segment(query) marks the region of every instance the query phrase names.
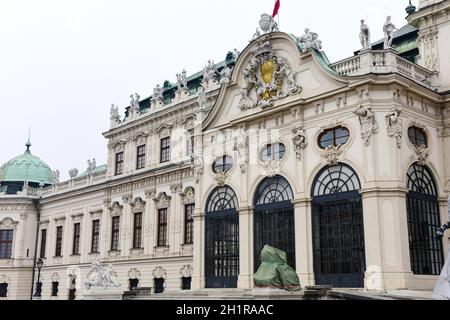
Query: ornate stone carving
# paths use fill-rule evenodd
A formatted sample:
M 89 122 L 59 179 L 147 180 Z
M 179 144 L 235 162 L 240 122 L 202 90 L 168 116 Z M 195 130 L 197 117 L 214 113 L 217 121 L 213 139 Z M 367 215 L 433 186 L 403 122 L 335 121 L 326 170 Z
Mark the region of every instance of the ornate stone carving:
M 81 223 L 82 220 L 84 215 L 83 213 L 76 213 L 78 214 L 74 214 L 70 217 L 72 217 L 72 221 L 75 223 Z
M 279 29 L 278 25 L 271 15 L 265 13 L 261 15 L 261 18 L 259 22 L 259 25 L 261 29 L 264 33 L 267 33 L 279 31 Z
M 118 203 L 119 202 L 114 202 L 111 207 L 109 207 L 110 212 L 111 216 L 118 216 L 122 214 L 123 210 L 123 206 Z
M 91 162 L 91 160 L 87 160 L 87 171 L 88 175 L 93 175 L 91 174 L 95 173 L 97 165 L 96 164 L 96 160 L 94 157 L 94 160 L 93 158 Z
M 65 216 L 59 216 L 55 217 L 54 222 L 55 220 L 55 226 L 64 226 L 66 218 Z
M 181 276 L 187 278 L 192 277 L 193 270 L 191 266 L 189 265 L 185 265 L 181 268 L 180 272 Z
M 140 111 L 140 97 L 136 92 L 134 95 L 130 95 L 131 100 L 130 105 L 129 113 L 132 115 L 138 114 Z
M 387 49 L 392 47 L 393 37 L 395 30 L 398 30 L 395 26 L 391 21 L 391 16 L 388 16 L 386 21 L 383 27 L 384 37 L 384 49 Z
M 96 288 L 102 287 L 103 288 L 109 288 L 111 287 L 116 288 L 121 286 L 116 274 L 113 270 L 112 264 L 109 264 L 105 267 L 101 267 L 98 261 L 94 260 L 92 263 L 91 270 L 87 277 L 85 284 L 86 289 L 89 289 L 93 287 Z
M 367 106 L 359 105 L 354 114 L 358 116 L 361 126 L 361 136 L 363 140 L 366 147 L 370 146 L 370 139 L 373 134 L 378 134 L 378 126 L 375 113 L 372 111 L 371 107 Z
M 54 170 L 56 171 L 53 171 L 54 180 L 54 184 L 56 184 L 60 183 L 60 171 L 58 170 Z
M 133 213 L 136 212 L 141 212 L 145 211 L 145 208 L 146 202 L 144 201 L 139 197 L 135 199 L 130 205 Z
M 305 52 L 309 49 L 314 49 L 318 51 L 322 50 L 322 41 L 318 39 L 318 34 L 314 32 L 311 32 L 307 27 L 305 30 L 305 34 L 301 36 L 298 40 L 303 47 L 303 52 Z
M 132 269 L 128 272 L 128 278 L 131 279 L 136 279 L 140 280 L 141 278 L 141 273 L 138 269 L 134 268 Z
M 125 204 L 130 204 L 132 202 L 133 196 L 131 193 L 130 194 L 126 194 L 122 196 L 122 199 Z
M 264 162 L 265 172 L 266 170 L 266 176 L 272 178 L 270 177 L 275 177 L 280 172 L 281 168 L 281 161 L 279 160 L 275 160 L 269 159 Z
M 217 173 L 215 177 L 215 180 L 218 186 L 221 187 L 225 186 L 226 182 L 229 177 L 229 173 L 227 172 L 219 172 L 221 173 Z
M 403 121 L 401 117 L 401 115 L 402 111 L 400 107 L 396 106 L 394 106 L 393 108 L 392 106 L 390 113 L 386 116 L 388 135 L 395 138 L 397 143 L 397 148 L 401 148 L 402 143 L 403 127 Z
M 156 189 L 150 189 L 152 190 L 147 190 L 145 193 L 147 199 L 153 199 L 155 198 L 157 193 Z
M 225 65 L 223 69 L 220 72 L 220 84 L 228 84 L 230 81 L 231 77 L 232 69 Z
M 166 270 L 161 266 L 154 269 L 153 274 L 154 278 L 161 279 L 166 279 L 167 275 Z
M 414 153 L 415 151 L 417 163 L 423 166 L 427 164 L 427 160 L 429 155 L 429 149 L 424 145 L 419 146 L 413 145 Z
M 427 29 L 419 31 L 418 42 L 419 49 L 421 57 L 420 64 L 431 71 L 439 71 L 440 67 L 438 47 L 438 29 Z
M 343 152 L 343 145 L 338 145 L 336 146 L 330 146 L 325 149 L 322 154 L 322 155 L 326 160 L 327 164 L 330 166 L 335 166 L 339 164 L 339 157 Z
M 182 192 L 183 185 L 181 183 L 179 184 L 171 185 L 170 187 L 171 193 L 174 195 L 179 194 L 183 193 Z
M 268 35 L 259 39 L 257 47 L 253 52 L 254 57 L 249 61 L 247 67 L 244 69 L 243 74 L 245 85 L 241 90 L 241 98 L 239 104 L 239 109 L 244 111 L 258 107 L 265 108 L 272 107 L 275 101 L 300 92 L 301 88 L 296 83 L 295 74 L 290 65 L 285 58 L 281 57 L 276 54 L 268 37 Z
M 293 135 L 292 140 L 294 145 L 295 153 L 296 151 L 296 156 L 299 161 L 301 161 L 302 157 L 302 151 L 306 148 L 307 144 L 307 139 L 306 134 L 303 128 L 303 126 L 299 125 L 301 126 L 296 126 L 292 128 Z
M 370 30 L 368 26 L 365 22 L 365 20 L 361 20 L 360 33 L 360 41 L 363 49 L 367 49 L 371 47 L 371 43 L 370 38 L 371 35 Z
M 164 208 L 168 208 L 170 207 L 171 197 L 169 196 L 164 192 L 161 193 L 157 196 L 159 197 L 152 199 L 155 201 L 157 210 L 158 209 Z
M 233 149 L 238 153 L 239 164 L 242 175 L 243 174 L 247 173 L 246 172 L 249 155 L 248 156 L 249 148 L 249 144 L 247 135 L 244 129 L 242 127 L 235 136 Z
M 208 105 L 206 97 L 206 92 L 204 84 L 201 84 L 199 88 L 198 89 L 198 102 L 199 108 L 200 110 L 204 110 L 208 108 Z
M 176 75 L 177 79 L 177 87 L 179 92 L 187 92 L 188 89 L 187 84 L 187 71 L 183 69 L 182 73 L 180 73 Z
M 204 67 L 203 72 L 203 84 L 206 86 L 208 86 L 210 82 L 216 82 L 215 75 L 216 77 L 217 70 L 215 65 L 214 60 L 208 60 L 208 62 L 206 66 Z
M 196 179 L 196 183 L 199 183 L 200 179 L 204 172 L 204 163 L 203 156 L 195 156 L 194 159 L 194 170 Z
M 190 187 L 189 187 L 181 194 L 182 198 L 183 204 L 191 204 L 195 203 L 195 192 L 194 188 Z
M 12 218 L 8 217 L 4 218 L 0 221 L 0 229 L 2 230 L 15 229 L 19 222 L 18 221 L 14 221 Z

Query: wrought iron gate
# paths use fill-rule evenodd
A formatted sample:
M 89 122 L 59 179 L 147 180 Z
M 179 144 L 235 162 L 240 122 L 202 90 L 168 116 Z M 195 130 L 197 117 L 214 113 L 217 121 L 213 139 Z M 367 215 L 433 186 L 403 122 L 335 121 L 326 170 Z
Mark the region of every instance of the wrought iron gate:
M 254 216 L 254 268 L 256 273 L 261 263 L 260 258 L 260 254 L 264 246 L 267 245 L 280 249 L 286 252 L 288 260 L 288 264 L 295 270 L 296 269 L 295 258 L 295 235 L 294 212 L 292 203 L 288 200 L 287 202 L 263 205 L 255 207 Z
M 237 284 L 239 272 L 239 215 L 235 209 L 231 209 L 218 212 L 208 213 L 206 217 L 205 275 L 206 279 L 206 288 L 237 288 Z
M 365 246 L 362 201 L 361 196 L 358 192 L 348 192 L 328 195 L 314 198 L 313 202 L 312 223 L 313 231 L 314 265 L 316 281 L 316 285 L 331 285 L 335 287 L 358 288 L 364 287 L 364 274 L 366 269 L 365 256 Z

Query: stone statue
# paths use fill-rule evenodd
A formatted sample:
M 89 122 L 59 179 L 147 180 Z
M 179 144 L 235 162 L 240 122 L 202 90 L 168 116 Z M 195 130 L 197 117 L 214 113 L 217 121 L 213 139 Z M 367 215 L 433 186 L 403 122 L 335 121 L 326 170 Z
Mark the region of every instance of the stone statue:
M 110 113 L 111 127 L 113 127 L 120 123 L 121 121 L 119 113 L 119 107 L 112 104 L 111 106 Z
M 261 36 L 261 33 L 259 29 L 257 27 L 256 30 L 250 41 L 251 42 L 252 42 Z
M 384 49 L 387 49 L 392 47 L 393 37 L 395 30 L 398 30 L 395 26 L 391 21 L 391 16 L 388 16 L 386 21 L 383 27 L 384 37 Z
M 187 90 L 187 83 L 186 70 L 183 70 L 183 72 L 176 75 L 177 79 L 177 86 L 179 91 L 186 92 Z
M 89 175 L 94 173 L 96 169 L 96 162 L 95 158 L 94 158 L 91 163 L 91 160 L 87 160 L 87 162 L 88 166 L 87 171 Z
M 54 184 L 56 184 L 60 183 L 60 174 L 59 170 L 55 170 L 54 172 L 53 170 L 54 180 Z
M 296 153 L 297 159 L 300 161 L 302 158 L 302 150 L 306 148 L 307 144 L 307 139 L 306 134 L 302 126 L 297 126 L 292 129 L 293 134 L 293 138 L 292 139 Z
M 232 69 L 225 65 L 225 67 L 220 71 L 220 75 L 221 79 L 220 80 L 220 84 L 228 84 L 230 82 Z
M 274 32 L 279 31 L 279 29 L 278 25 L 271 15 L 265 13 L 261 15 L 261 19 L 260 20 L 259 25 L 264 34 Z
M 361 30 L 360 35 L 360 39 L 363 50 L 371 47 L 370 36 L 371 36 L 369 27 L 368 26 L 365 22 L 365 20 L 361 20 L 361 24 L 360 29 Z
M 199 93 L 198 99 L 198 103 L 201 110 L 205 110 L 208 107 L 207 102 L 206 95 L 206 91 L 204 86 L 202 83 L 198 89 L 198 95 Z
M 354 113 L 354 114 L 358 116 L 360 121 L 362 131 L 361 136 L 363 140 L 366 147 L 370 146 L 370 139 L 372 135 L 378 133 L 378 126 L 375 114 L 369 106 L 364 106 L 360 105 Z
M 181 75 L 181 82 L 183 87 L 183 89 L 184 87 L 187 92 L 188 87 L 187 74 L 187 72 L 184 68 Z
M 236 60 L 237 62 L 237 60 L 240 55 L 242 53 L 235 48 L 233 52 L 235 62 Z
M 107 267 L 101 267 L 98 261 L 94 260 L 92 263 L 91 270 L 88 275 L 87 280 L 85 284 L 86 289 L 89 289 L 93 287 L 96 288 L 103 287 L 101 288 L 117 287 L 121 286 L 114 272 L 111 264 L 108 264 Z
M 279 75 L 283 76 L 284 75 L 287 81 L 289 93 L 293 94 L 298 92 L 299 91 L 299 87 L 296 82 L 296 75 L 292 68 L 286 59 L 282 57 L 274 57 L 277 64 L 278 64 L 279 70 L 275 72 L 275 75 Z
M 194 159 L 194 169 L 196 176 L 196 183 L 199 183 L 201 175 L 203 175 L 204 171 L 204 161 L 202 156 L 195 156 Z
M 203 73 L 203 81 L 207 83 L 211 80 L 215 80 L 215 76 L 217 71 L 213 60 L 209 60 L 207 64 L 204 68 Z
M 395 106 L 391 108 L 391 111 L 386 117 L 388 131 L 388 135 L 391 137 L 396 137 L 397 147 L 401 148 L 402 137 L 403 133 L 403 122 L 401 116 L 402 111 L 400 107 L 396 106 Z
M 77 177 L 79 172 L 78 173 L 78 169 L 76 168 L 71 169 L 69 171 L 69 175 L 71 179 L 73 179 Z
M 299 42 L 303 45 L 303 52 L 305 52 L 309 49 L 314 49 L 319 51 L 322 50 L 322 43 L 318 38 L 318 34 L 310 31 L 307 27 L 305 30 L 305 34 L 299 38 Z
M 152 100 L 156 103 L 163 103 L 163 94 L 164 90 L 159 84 L 154 88 L 153 93 L 153 95 Z

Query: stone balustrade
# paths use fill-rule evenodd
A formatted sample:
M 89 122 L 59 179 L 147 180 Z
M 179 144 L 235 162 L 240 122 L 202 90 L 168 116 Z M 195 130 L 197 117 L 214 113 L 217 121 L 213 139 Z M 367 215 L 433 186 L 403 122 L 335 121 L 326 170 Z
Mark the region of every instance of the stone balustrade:
M 380 74 L 397 73 L 407 77 L 414 81 L 426 86 L 435 91 L 437 87 L 437 73 L 430 71 L 399 56 L 396 51 L 389 49 L 386 50 L 366 50 L 362 51 L 356 56 L 351 57 L 332 64 L 330 66 L 337 74 L 344 76 L 357 76 L 371 73 L 376 74 Z

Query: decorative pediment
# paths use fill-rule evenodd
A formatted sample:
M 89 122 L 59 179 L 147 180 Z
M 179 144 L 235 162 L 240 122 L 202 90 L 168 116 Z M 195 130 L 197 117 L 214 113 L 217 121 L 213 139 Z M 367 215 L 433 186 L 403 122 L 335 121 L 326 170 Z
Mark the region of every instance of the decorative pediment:
M 182 194 L 182 199 L 184 204 L 191 204 L 195 203 L 195 192 L 194 188 L 190 187 L 189 187 L 185 189 L 185 190 Z
M 111 207 L 109 207 L 110 212 L 111 216 L 117 216 L 122 214 L 123 210 L 123 206 L 118 203 L 119 202 L 114 202 Z
M 122 140 L 118 140 L 110 144 L 110 148 L 114 150 L 116 152 L 123 152 L 125 149 L 126 141 Z
M 142 131 L 134 135 L 132 138 L 133 141 L 136 142 L 137 145 L 144 145 L 146 144 L 147 136 L 148 138 L 148 133 Z
M 169 136 L 173 127 L 173 124 L 169 123 L 164 123 L 157 127 L 157 129 L 155 131 L 156 134 L 161 136 L 161 137 L 165 136 Z
M 187 278 L 192 277 L 193 269 L 191 266 L 192 265 L 185 265 L 181 268 L 180 272 L 181 276 Z
M 141 273 L 138 269 L 134 268 L 132 269 L 128 272 L 128 278 L 131 279 L 136 279 L 140 280 L 141 278 Z
M 71 216 L 74 223 L 81 223 L 82 219 L 84 215 L 83 213 L 76 213 L 78 214 L 74 214 Z
M 160 279 L 163 278 L 161 279 L 166 279 L 167 275 L 166 270 L 162 267 L 157 267 L 153 272 L 154 278 Z
M 146 202 L 139 197 L 138 197 L 130 204 L 132 209 L 132 212 L 141 212 L 145 211 L 145 208 Z
M 168 208 L 170 207 L 171 197 L 169 196 L 164 192 L 163 192 L 159 194 L 158 197 L 153 199 L 155 201 L 157 209 L 164 208 Z
M 7 217 L 0 221 L 0 229 L 4 230 L 8 230 L 10 229 L 14 230 L 18 224 L 20 222 L 15 221 L 11 218 L 9 217 Z

